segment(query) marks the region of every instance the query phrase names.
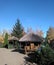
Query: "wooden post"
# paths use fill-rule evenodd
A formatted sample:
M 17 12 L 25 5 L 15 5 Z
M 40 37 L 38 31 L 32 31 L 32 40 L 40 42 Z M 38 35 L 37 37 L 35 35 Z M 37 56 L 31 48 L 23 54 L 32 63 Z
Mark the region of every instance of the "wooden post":
M 20 44 L 20 50 L 21 48 L 21 42 Z
M 34 51 L 35 45 L 34 47 L 34 43 L 32 43 L 30 44 L 31 50 L 32 51 Z
M 27 54 L 27 43 L 25 43 L 25 48 L 24 46 L 25 54 Z
M 24 46 L 25 54 L 27 54 L 26 45 L 25 48 Z

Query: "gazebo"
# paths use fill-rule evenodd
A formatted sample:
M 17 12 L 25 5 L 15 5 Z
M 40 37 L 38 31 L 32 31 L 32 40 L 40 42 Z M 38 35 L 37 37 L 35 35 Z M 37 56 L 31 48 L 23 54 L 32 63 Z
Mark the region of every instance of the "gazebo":
M 13 46 L 14 48 L 16 45 L 16 43 L 20 40 L 17 38 L 18 37 L 12 36 L 8 38 L 9 44 Z
M 19 40 L 19 44 L 21 48 L 25 50 L 25 53 L 29 51 L 34 51 L 34 50 L 39 48 L 43 40 L 43 38 L 33 33 L 29 33 L 25 35 Z

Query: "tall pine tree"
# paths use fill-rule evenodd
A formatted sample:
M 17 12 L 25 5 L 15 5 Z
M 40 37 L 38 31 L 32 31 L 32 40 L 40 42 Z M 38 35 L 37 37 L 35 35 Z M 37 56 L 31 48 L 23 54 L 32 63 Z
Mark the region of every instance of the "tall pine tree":
M 24 30 L 21 24 L 19 19 L 17 19 L 17 21 L 14 26 L 12 31 L 12 35 L 20 39 L 23 35 L 24 34 L 22 34 Z

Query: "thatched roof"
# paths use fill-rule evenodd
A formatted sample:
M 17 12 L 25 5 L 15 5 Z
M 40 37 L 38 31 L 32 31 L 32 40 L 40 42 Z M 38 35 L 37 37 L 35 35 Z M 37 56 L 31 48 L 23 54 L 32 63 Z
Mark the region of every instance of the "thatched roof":
M 17 40 L 18 41 L 20 39 L 16 38 L 18 37 L 12 36 L 8 38 L 9 41 L 13 40 Z
M 29 42 L 27 41 L 32 42 L 40 42 L 44 39 L 43 38 L 33 33 L 30 33 L 25 35 L 18 41 L 21 42 Z

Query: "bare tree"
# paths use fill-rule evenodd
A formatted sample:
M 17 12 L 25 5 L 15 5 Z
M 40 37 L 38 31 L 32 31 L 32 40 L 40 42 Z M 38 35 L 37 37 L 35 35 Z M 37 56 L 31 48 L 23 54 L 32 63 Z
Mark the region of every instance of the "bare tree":
M 34 33 L 33 29 L 30 27 L 28 28 L 27 29 L 27 33 Z
M 37 29 L 35 33 L 40 36 L 43 37 L 43 31 L 39 29 Z
M 49 41 L 54 39 L 54 27 L 49 27 L 49 29 L 48 29 L 46 37 L 49 42 L 51 42 Z

